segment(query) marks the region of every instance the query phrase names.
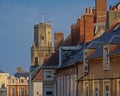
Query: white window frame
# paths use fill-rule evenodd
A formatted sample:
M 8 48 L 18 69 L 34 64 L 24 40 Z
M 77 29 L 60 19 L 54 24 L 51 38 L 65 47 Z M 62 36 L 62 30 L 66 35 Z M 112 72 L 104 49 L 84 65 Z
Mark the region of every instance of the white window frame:
M 84 49 L 83 56 L 83 69 L 84 73 L 88 73 L 88 60 L 86 59 L 88 55 L 87 52 L 89 51 L 86 49 Z
M 11 96 L 15 96 L 15 92 L 16 92 L 15 88 L 11 88 Z
M 109 44 L 105 45 L 107 44 L 103 45 L 103 64 L 104 70 L 109 70 L 110 68 L 110 58 L 108 54 L 109 54 L 110 50 L 110 45 Z
M 84 81 L 83 84 L 83 96 L 89 96 L 89 81 Z M 86 88 L 87 87 L 88 87 L 87 91 Z M 85 94 L 88 93 L 88 95 Z M 86 86 L 86 85 L 87 85 L 88 86 Z
M 110 95 L 111 91 L 110 88 L 111 88 L 110 84 L 110 80 L 104 80 L 103 83 L 103 96 L 112 96 Z M 106 85 L 110 86 L 109 87 L 109 91 L 106 91 Z M 109 93 L 108 94 L 108 95 L 105 94 Z
M 97 80 L 93 80 L 93 96 L 96 96 L 96 89 L 95 91 L 96 85 L 97 82 L 98 93 L 97 91 L 98 95 L 97 96 L 99 96 L 99 81 Z

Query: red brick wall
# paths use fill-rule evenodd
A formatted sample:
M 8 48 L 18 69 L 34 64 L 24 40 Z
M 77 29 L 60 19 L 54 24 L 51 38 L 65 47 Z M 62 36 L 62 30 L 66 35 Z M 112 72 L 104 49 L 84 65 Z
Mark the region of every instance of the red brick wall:
M 77 44 L 79 40 L 78 28 L 77 24 L 75 24 L 71 26 L 71 41 L 72 45 L 77 45 Z
M 61 32 L 58 32 L 54 33 L 54 45 L 55 49 L 59 47 L 59 45 L 63 42 L 64 38 L 64 34 Z
M 84 17 L 82 17 L 80 21 L 80 41 L 83 42 L 84 40 L 85 29 L 84 28 Z
M 85 40 L 84 42 L 86 43 L 92 40 L 93 40 L 94 36 L 94 16 L 91 14 L 86 15 L 88 14 L 86 14 L 84 18 L 84 24 L 85 28 L 84 26 L 85 32 L 85 38 L 84 36 Z
M 94 36 L 94 15 L 90 13 L 86 13 L 85 15 L 80 18 L 82 19 L 78 19 L 76 24 L 72 25 L 71 28 L 71 33 L 72 45 L 77 45 L 78 42 L 82 42 L 86 43 L 92 40 L 93 40 Z
M 106 18 L 107 6 L 107 0 L 96 0 L 96 23 L 102 22 L 106 22 Z

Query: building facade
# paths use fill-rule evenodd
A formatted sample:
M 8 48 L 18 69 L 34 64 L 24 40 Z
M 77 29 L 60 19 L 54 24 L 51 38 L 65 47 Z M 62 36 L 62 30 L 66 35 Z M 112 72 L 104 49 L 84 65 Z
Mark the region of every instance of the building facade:
M 59 54 L 61 54 L 59 60 L 59 66 L 56 72 L 56 82 L 57 96 L 118 96 L 120 95 L 119 86 L 119 81 L 120 77 L 119 72 L 119 68 L 120 48 L 120 23 L 119 21 L 120 19 L 116 19 L 113 24 L 107 32 L 103 32 L 102 34 L 98 34 L 98 36 L 92 38 L 85 44 L 84 40 L 88 40 L 87 39 L 77 38 L 80 37 L 75 34 L 79 34 L 76 30 L 78 30 L 77 28 L 78 28 L 76 24 L 75 23 L 72 27 L 73 36 L 72 39 L 73 45 L 76 44 L 78 44 L 77 45 L 75 49 L 77 50 L 76 52 L 73 48 L 71 51 L 71 46 L 68 47 L 68 49 L 64 50 L 64 47 L 60 47 L 61 50 Z M 106 28 L 103 25 L 104 25 L 98 18 L 98 23 L 93 23 L 95 24 L 94 29 L 97 25 L 98 27 L 100 23 L 100 27 L 99 28 L 97 27 L 97 31 L 101 27 Z M 82 32 L 84 33 L 80 33 L 81 36 L 81 34 L 89 34 L 85 31 Z M 101 5 L 100 0 L 95 0 L 100 2 L 97 3 Z M 79 24 L 83 23 L 81 18 Z M 77 42 L 81 40 L 83 41 L 79 43 L 78 43 Z M 79 49 L 77 49 L 77 47 L 79 44 Z M 89 39 L 89 36 L 86 36 L 86 38 L 88 37 Z M 85 29 L 81 29 L 79 30 L 84 30 Z M 95 34 L 95 30 L 93 31 Z M 73 40 L 75 39 L 77 39 L 79 40 Z M 86 27 L 89 28 L 89 26 Z M 101 21 L 103 20 L 102 18 Z M 105 22 L 108 23 L 110 22 Z
M 29 73 L 27 72 L 23 72 L 21 69 L 19 73 L 19 70 L 18 72 L 13 75 L 15 76 L 12 76 L 8 77 L 7 90 L 7 96 L 29 96 L 28 93 L 28 87 Z
M 114 30 L 114 29 L 107 33 L 107 32 L 101 36 L 101 37 L 94 40 L 83 50 L 84 54 L 88 54 L 85 56 L 83 56 L 83 62 L 79 63 L 81 62 L 78 63 L 79 67 L 78 66 L 79 70 L 83 70 L 82 71 L 78 71 L 78 73 L 82 73 L 78 75 L 78 90 L 81 90 L 79 91 L 78 92 L 79 96 L 118 96 L 120 95 L 119 86 L 120 75 L 119 74 L 119 70 L 120 46 L 119 44 L 120 40 L 120 26 L 118 29 Z M 120 24 L 119 24 L 114 28 L 117 28 Z M 87 69 L 84 67 L 87 66 Z M 84 62 L 84 60 L 86 61 L 88 62 Z M 107 37 L 108 39 L 105 38 Z
M 120 22 L 116 24 L 115 25 L 109 32 L 106 32 L 101 36 L 100 37 L 93 40 L 87 44 L 79 44 L 78 49 L 77 46 L 75 47 L 76 51 L 73 49 L 73 46 L 68 48 L 60 47 L 62 48 L 60 52 L 61 54 L 61 58 L 59 64 L 59 66 L 56 73 L 56 82 L 57 96 L 118 96 L 120 95 L 119 86 L 120 81 L 119 68 L 120 63 L 119 65 L 120 59 L 119 61 L 120 55 Z M 71 49 L 72 47 L 72 51 Z M 64 55 L 63 53 L 64 51 Z
M 0 70 L 0 96 L 7 96 L 7 78 L 9 77 L 9 73 L 3 72 L 5 71 Z

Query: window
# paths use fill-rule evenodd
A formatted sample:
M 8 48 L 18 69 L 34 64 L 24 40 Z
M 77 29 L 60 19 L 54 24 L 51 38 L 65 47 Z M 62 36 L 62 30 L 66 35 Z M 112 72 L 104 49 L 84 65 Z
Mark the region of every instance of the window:
M 38 57 L 35 57 L 35 65 L 38 65 Z
M 70 77 L 70 92 L 71 96 L 74 96 L 74 79 L 73 81 L 74 78 L 72 74 Z
M 2 82 L 1 88 L 5 88 L 5 84 L 3 83 Z
M 21 79 L 21 83 L 24 83 L 24 79 Z
M 99 96 L 99 82 L 98 81 L 94 81 L 94 82 L 93 86 L 94 84 L 93 89 L 94 93 L 93 91 L 94 96 Z
M 74 77 L 74 86 L 73 84 L 74 88 L 74 96 L 76 96 L 77 93 L 76 92 L 77 88 L 76 90 L 77 84 L 77 80 L 76 82 L 77 79 L 75 74 Z
M 84 92 L 84 96 L 89 96 L 89 83 L 90 82 L 86 81 L 83 83 L 84 85 L 83 84 L 84 90 L 83 94 Z
M 14 83 L 14 79 L 12 79 L 12 83 Z
M 87 56 L 88 56 L 87 52 L 84 52 L 83 58 L 84 60 L 83 61 L 84 73 L 88 73 L 88 63 Z M 86 51 L 85 49 L 84 51 Z
M 44 42 L 45 39 L 43 34 L 41 34 L 41 42 Z
M 118 79 L 117 82 L 117 96 L 120 96 L 120 79 Z
M 54 70 L 44 70 L 44 80 L 54 80 Z
M 21 88 L 21 96 L 24 96 L 24 88 Z
M 69 96 L 70 92 L 70 76 L 67 76 L 67 96 Z
M 110 82 L 108 81 L 104 81 L 103 88 L 104 86 L 103 90 L 104 94 L 103 92 L 103 96 L 110 96 Z
M 60 96 L 61 91 L 60 88 L 60 77 L 58 77 L 57 82 L 57 96 Z
M 110 66 L 109 55 L 109 44 L 108 46 L 104 46 L 103 49 L 103 62 L 104 70 L 109 70 Z
M 11 95 L 14 96 L 15 96 L 15 89 L 13 87 L 12 90 Z
M 53 92 L 51 91 L 47 91 L 46 94 L 48 96 L 52 96 Z

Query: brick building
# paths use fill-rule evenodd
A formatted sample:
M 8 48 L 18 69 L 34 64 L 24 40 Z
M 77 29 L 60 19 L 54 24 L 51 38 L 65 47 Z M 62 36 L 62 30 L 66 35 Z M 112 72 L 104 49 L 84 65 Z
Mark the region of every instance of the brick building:
M 78 42 L 82 42 L 86 43 L 92 40 L 93 39 L 98 37 L 104 33 L 106 29 L 106 21 L 107 13 L 106 15 L 107 11 L 107 0 L 96 0 L 95 3 L 95 8 L 93 7 L 86 8 L 86 9 L 85 13 L 80 17 L 82 18 L 78 18 L 76 23 L 71 25 L 71 27 L 72 45 L 77 45 Z
M 28 87 L 29 73 L 28 72 L 24 72 L 24 71 L 20 69 L 22 68 L 18 68 L 17 73 L 13 74 L 15 75 L 13 76 L 8 77 L 7 90 L 7 96 L 28 96 Z
M 115 79 L 113 78 L 114 76 L 116 80 L 120 78 L 118 74 L 117 76 L 118 71 L 118 69 L 116 73 L 114 70 L 114 65 L 113 67 L 113 71 L 111 71 L 111 69 L 109 65 L 110 62 L 115 63 L 119 57 L 119 39 L 120 31 L 119 27 L 119 23 L 113 25 L 110 29 L 105 32 L 107 23 L 110 23 L 107 21 L 106 23 L 107 13 L 107 0 L 96 0 L 95 4 L 95 8 L 89 7 L 91 8 L 86 8 L 86 12 L 80 17 L 82 18 L 78 18 L 76 23 L 71 25 L 71 33 L 65 41 L 63 41 L 63 34 L 61 33 L 55 34 L 55 52 L 49 58 L 45 59 L 44 65 L 41 67 L 33 71 L 33 77 L 42 76 L 42 86 L 43 90 L 42 94 L 46 96 L 48 95 L 51 96 L 55 95 L 56 96 L 105 96 L 105 94 L 108 96 L 119 96 L 119 92 L 114 93 L 113 91 L 115 91 L 119 89 L 119 86 L 117 87 L 118 89 L 114 90 L 109 90 L 110 86 L 116 86 L 116 84 L 119 84 L 119 80 L 117 82 L 115 81 L 111 81 L 111 79 Z M 115 72 L 115 76 L 109 74 L 111 73 Z M 110 50 L 110 54 L 108 54 L 109 48 Z M 96 73 L 96 69 L 100 71 Z M 114 58 L 114 56 L 118 56 L 117 58 Z M 34 77 L 33 81 L 36 80 Z M 101 88 L 99 91 L 97 89 Z M 117 64 L 117 66 L 115 68 L 119 66 Z M 105 37 L 110 36 L 107 38 Z M 40 73 L 43 72 L 43 74 Z M 39 71 L 42 70 L 41 72 Z
M 77 23 L 72 25 L 71 27 L 72 33 L 71 31 L 72 37 L 71 36 L 72 44 L 72 45 L 76 45 L 78 46 L 60 47 L 59 58 L 59 66 L 56 72 L 56 74 L 57 96 L 119 96 L 120 94 L 119 88 L 120 86 L 119 81 L 120 77 L 119 72 L 119 68 L 120 48 L 120 43 L 119 45 L 120 39 L 120 24 L 119 19 L 116 19 L 113 25 L 110 27 L 109 31 L 105 32 L 104 34 L 101 30 L 102 34 L 98 34 L 102 27 L 104 30 L 107 22 L 105 20 L 106 16 L 105 16 L 104 20 L 102 16 L 101 23 L 99 18 L 96 18 L 99 20 L 95 20 L 99 22 L 92 23 L 90 24 L 94 24 L 94 29 L 97 29 L 92 32 L 95 34 L 90 37 L 92 38 L 90 40 L 89 38 L 91 31 L 89 34 L 89 30 L 93 30 L 91 29 L 85 29 L 88 31 L 85 31 L 84 27 L 86 27 L 82 25 L 83 21 L 85 21 L 85 19 L 82 15 L 82 19 L 78 19 L 81 21 Z M 88 22 L 88 26 L 85 28 L 89 28 L 89 23 L 87 20 L 86 23 Z M 101 4 L 99 0 L 98 1 L 97 3 Z M 79 25 L 83 26 L 81 27 L 83 28 L 77 26 Z M 86 39 L 85 38 L 85 34 L 87 34 Z M 82 37 L 80 38 L 81 35 L 83 35 L 83 39 Z M 79 30 L 78 29 L 83 31 L 77 31 Z M 95 33 L 97 31 L 96 30 L 99 32 Z M 103 4 L 103 5 L 107 6 L 104 4 Z M 106 22 L 102 22 L 102 21 L 104 21 Z M 87 10 L 86 13 L 88 12 Z
M 5 72 L 0 69 L 0 96 L 7 96 L 7 78 L 9 77 L 9 73 Z
M 74 47 L 61 47 L 61 52 L 59 53 L 61 57 L 61 59 L 59 59 L 59 67 L 57 70 L 56 76 L 57 86 L 57 96 L 119 96 L 120 94 L 119 87 L 120 89 L 120 81 L 119 68 L 120 48 L 120 23 L 118 23 L 108 32 L 106 32 L 101 36 L 100 37 L 93 40 L 87 44 L 85 45 L 82 43 L 77 46 L 73 48 Z M 64 54 L 62 53 L 63 51 L 64 53 Z

